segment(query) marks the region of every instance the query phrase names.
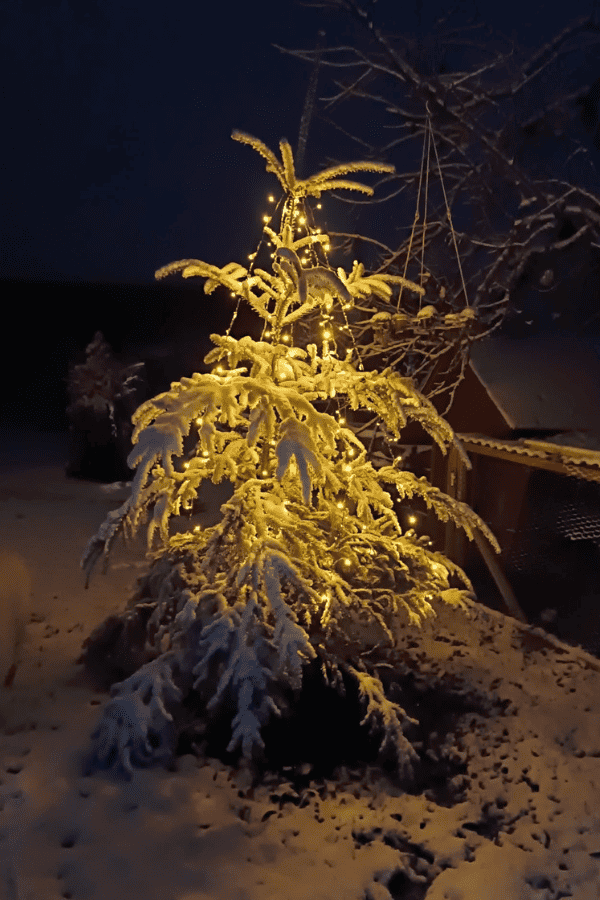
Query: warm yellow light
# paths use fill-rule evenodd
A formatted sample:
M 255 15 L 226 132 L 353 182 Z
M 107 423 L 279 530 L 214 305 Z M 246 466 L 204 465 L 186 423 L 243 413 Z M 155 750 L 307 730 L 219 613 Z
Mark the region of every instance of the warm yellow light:
M 290 336 L 289 334 L 286 334 L 282 335 L 282 339 L 285 343 L 286 342 L 290 340 Z
M 351 457 L 352 457 L 356 454 L 356 450 L 354 448 L 350 448 L 348 451 L 348 455 Z
M 268 470 L 263 469 L 261 473 L 263 476 L 267 476 L 268 474 Z
M 205 451 L 202 451 L 202 455 L 205 459 L 206 458 L 209 456 L 209 452 L 207 450 L 203 450 Z
M 322 208 L 322 204 L 318 203 L 316 206 L 317 209 L 321 209 Z
M 339 420 L 338 419 L 340 425 L 344 425 L 346 423 L 346 419 L 344 417 L 340 417 Z
M 197 425 L 202 425 L 203 420 L 202 417 L 198 417 L 195 421 Z
M 303 216 L 299 218 L 299 223 L 303 225 L 306 223 L 306 218 Z
M 348 464 L 346 464 L 343 466 L 343 470 L 347 472 L 348 472 L 352 471 L 352 467 Z
M 409 515 L 407 520 L 409 525 L 414 525 L 418 522 L 417 517 L 413 515 Z
M 270 202 L 275 202 L 275 199 L 273 195 L 269 195 L 268 200 Z
M 183 468 L 186 469 L 189 467 L 189 462 L 186 461 L 183 465 Z
M 267 215 L 263 215 L 262 219 L 264 223 L 268 223 L 270 221 L 270 217 Z
M 324 338 L 327 339 L 331 338 L 331 333 L 329 330 L 325 330 L 323 333 Z
M 350 566 L 351 564 L 351 560 L 347 558 L 346 557 L 343 561 L 344 565 L 346 566 Z
M 338 503 L 337 501 L 337 507 L 339 508 L 343 508 L 344 506 L 343 502 L 339 501 Z

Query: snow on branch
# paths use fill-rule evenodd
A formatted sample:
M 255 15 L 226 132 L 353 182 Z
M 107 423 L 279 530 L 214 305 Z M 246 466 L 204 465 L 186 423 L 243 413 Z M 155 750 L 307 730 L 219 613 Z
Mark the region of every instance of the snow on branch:
M 193 689 L 198 692 L 207 720 L 221 712 L 231 716 L 231 737 L 226 749 L 255 759 L 264 747 L 261 731 L 271 716 L 283 714 L 286 693 L 301 691 L 304 668 L 316 659 L 353 674 L 366 705 L 363 723 L 383 733 L 383 747 L 393 747 L 400 771 L 407 773 L 416 755 L 402 731 L 412 723 L 398 704 L 389 700 L 367 657 L 381 646 L 393 647 L 399 619 L 418 625 L 433 614 L 435 599 L 460 607 L 461 592 L 450 580 L 471 588 L 467 574 L 431 546 L 428 536 L 403 531 L 394 504 L 417 495 L 444 521 L 453 521 L 471 537 L 477 529 L 498 549 L 486 525 L 469 508 L 412 475 L 391 466 L 376 470 L 366 447 L 341 414 L 349 409 L 373 414 L 390 437 L 397 438 L 410 418 L 419 422 L 443 450 L 461 447 L 447 422 L 411 380 L 388 367 L 368 373 L 337 353 L 334 312 L 342 318 L 355 305 L 389 300 L 394 291 L 405 289 L 420 300 L 422 288 L 403 276 L 382 272 L 370 277 L 357 262 L 350 272 L 330 267 L 324 254 L 329 239 L 315 230 L 298 228 L 298 203 L 325 190 L 351 186 L 342 176 L 357 171 L 392 172 L 390 165 L 364 162 L 333 167 L 303 181 L 296 177 L 290 144 L 280 142 L 281 161 L 257 139 L 237 133 L 235 138 L 259 151 L 287 194 L 278 232 L 266 227 L 275 249 L 269 268 L 245 268 L 234 263 L 218 268 L 197 260 L 184 260 L 159 269 L 157 277 L 176 272 L 205 279 L 205 291 L 222 284 L 260 313 L 265 326 L 260 340 L 213 334 L 214 347 L 204 359 L 211 371 L 183 378 L 136 410 L 130 464 L 137 467 L 129 499 L 106 519 L 86 549 L 82 565 L 89 574 L 100 555 L 105 561 L 118 532 L 136 533 L 146 521 L 149 555 L 154 561 L 144 587 L 157 598 L 150 622 L 158 658 L 115 687 L 96 734 L 95 764 L 118 762 L 127 770 L 167 756 L 173 745 L 177 704 Z M 227 482 L 232 490 L 216 524 L 205 528 L 193 509 L 203 482 Z M 304 346 L 298 346 L 291 325 L 301 324 L 318 311 L 326 325 Z M 435 318 L 426 304 L 414 314 L 421 327 Z M 463 327 L 461 317 L 447 326 Z M 392 316 L 390 327 L 402 327 Z

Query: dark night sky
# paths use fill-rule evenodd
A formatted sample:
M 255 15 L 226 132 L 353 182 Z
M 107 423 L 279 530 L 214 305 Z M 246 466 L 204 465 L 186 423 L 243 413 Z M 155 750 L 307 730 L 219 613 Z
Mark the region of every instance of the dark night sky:
M 275 185 L 252 150 L 229 140 L 233 128 L 249 131 L 273 146 L 284 135 L 295 144 L 308 75 L 307 67 L 270 46 L 275 42 L 313 46 L 322 12 L 298 8 L 292 3 L 160 3 L 135 0 L 92 0 L 84 5 L 65 0 L 31 3 L 3 3 L 2 32 L 6 84 L 10 83 L 3 119 L 11 123 L 4 146 L 2 276 L 72 278 L 100 281 L 150 283 L 157 267 L 177 258 L 195 256 L 224 265 L 233 249 L 250 251 L 249 242 L 255 238 L 266 191 Z
M 31 399 L 55 416 L 56 372 L 63 387 L 67 365 L 100 328 L 116 350 L 126 331 L 132 347 L 160 343 L 177 319 L 180 333 L 198 321 L 198 281 L 188 309 L 173 296 L 165 308 L 165 294 L 154 304 L 141 289 L 154 284 L 154 270 L 174 260 L 193 256 L 221 266 L 234 259 L 243 263 L 259 239 L 266 195 L 278 187 L 257 153 L 229 139 L 234 128 L 254 134 L 274 149 L 283 135 L 295 146 L 310 72 L 307 65 L 276 50 L 274 42 L 292 48 L 314 48 L 319 28 L 326 29 L 328 44 L 353 42 L 360 29 L 346 14 L 305 6 L 292 0 L 262 0 L 254 3 L 117 0 L 4 0 L 0 4 L 0 63 L 3 83 L 0 273 L 13 314 L 23 320 L 13 327 L 21 342 L 22 395 L 11 397 L 13 409 L 24 407 L 20 418 L 30 418 Z M 478 16 L 525 47 L 536 48 L 579 15 L 591 13 L 597 0 L 576 0 L 562 7 L 536 0 L 495 4 L 462 0 L 458 13 Z M 426 39 L 439 12 L 448 6 L 441 0 L 381 0 L 372 7 L 389 30 Z M 356 149 L 317 119 L 311 124 L 304 175 L 328 164 L 328 158 L 357 159 Z M 343 231 L 348 208 L 326 197 L 321 225 Z M 31 287 L 13 287 L 29 282 L 84 284 L 79 295 L 55 289 L 36 292 L 33 316 Z M 222 324 L 208 305 L 201 307 L 202 326 L 208 333 Z M 406 220 L 406 210 L 391 210 L 379 220 L 381 227 Z M 57 403 L 64 411 L 64 389 Z
M 157 266 L 191 255 L 221 265 L 254 249 L 266 192 L 277 185 L 252 150 L 229 140 L 234 127 L 250 132 L 275 148 L 283 135 L 295 145 L 310 70 L 300 61 L 283 55 L 271 45 L 275 42 L 290 47 L 314 47 L 319 26 L 349 43 L 357 25 L 345 15 L 288 1 L 160 3 L 137 0 L 89 0 L 84 5 L 68 0 L 4 0 L 0 13 L 0 38 L 4 70 L 2 225 L 0 277 L 67 279 L 150 284 Z M 595 0 L 577 0 L 563 8 L 538 2 L 490 4 L 466 0 L 461 6 L 527 45 L 536 46 L 579 14 L 590 11 Z M 383 1 L 374 7 L 376 16 L 385 12 L 385 22 L 406 34 L 415 33 L 419 13 L 423 33 L 443 3 L 420 0 L 408 4 Z M 309 138 L 308 166 L 321 167 L 330 147 L 317 122 Z M 339 152 L 355 159 L 355 151 L 349 144 Z

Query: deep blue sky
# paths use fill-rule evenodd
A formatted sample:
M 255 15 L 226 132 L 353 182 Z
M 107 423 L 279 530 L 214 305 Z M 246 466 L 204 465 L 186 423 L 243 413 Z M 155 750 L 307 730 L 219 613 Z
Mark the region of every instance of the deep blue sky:
M 3 58 L 2 223 L 0 277 L 68 279 L 149 284 L 158 265 L 191 255 L 220 265 L 251 252 L 258 237 L 266 193 L 277 184 L 251 149 L 229 140 L 232 129 L 247 130 L 275 148 L 283 135 L 295 145 L 310 70 L 302 62 L 281 54 L 272 44 L 312 48 L 319 27 L 350 42 L 355 25 L 343 16 L 286 0 L 247 3 L 120 0 L 4 0 L 0 7 L 0 52 Z M 536 2 L 491 4 L 465 0 L 462 6 L 528 46 L 537 46 L 574 17 L 592 10 L 594 0 L 577 0 L 563 7 Z M 416 0 L 390 3 L 383 0 L 374 10 L 392 6 L 399 31 L 415 32 L 419 18 L 424 33 L 442 3 Z M 317 125 L 309 137 L 308 167 L 322 166 L 331 147 Z M 357 156 L 349 144 L 346 159 Z

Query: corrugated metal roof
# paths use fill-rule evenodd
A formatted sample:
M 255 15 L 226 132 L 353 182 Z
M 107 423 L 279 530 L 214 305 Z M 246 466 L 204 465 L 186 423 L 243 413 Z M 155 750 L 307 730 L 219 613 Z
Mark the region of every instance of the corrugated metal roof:
M 584 431 L 600 435 L 600 357 L 589 342 L 574 335 L 539 334 L 533 337 L 520 339 L 495 337 L 473 344 L 470 365 L 511 429 L 533 429 L 558 431 Z
M 536 459 L 554 460 L 564 465 L 569 474 L 587 481 L 600 482 L 600 452 L 593 449 L 582 449 L 581 447 L 559 444 L 554 441 L 521 439 L 517 441 L 501 440 L 477 434 L 462 434 L 457 435 L 469 453 L 470 444 L 505 451 L 512 454 L 516 457 Z M 576 433 L 570 433 L 571 438 Z

